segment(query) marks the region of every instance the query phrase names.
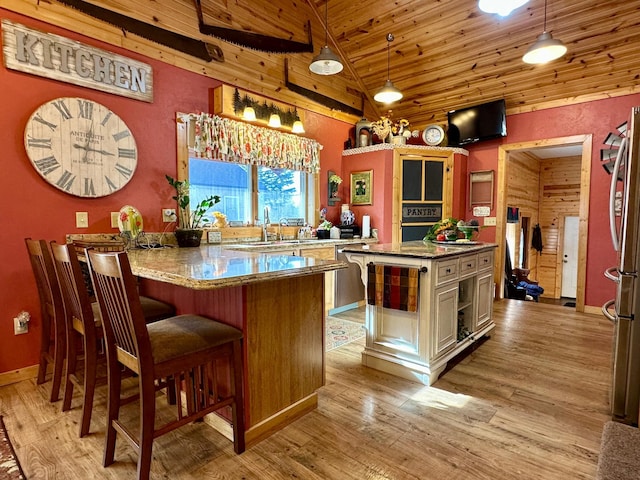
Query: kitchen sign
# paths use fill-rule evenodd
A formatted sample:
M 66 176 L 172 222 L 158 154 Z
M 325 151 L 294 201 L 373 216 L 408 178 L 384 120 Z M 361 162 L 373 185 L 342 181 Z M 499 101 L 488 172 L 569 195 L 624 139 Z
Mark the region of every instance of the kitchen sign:
M 402 208 L 402 223 L 409 223 L 436 222 L 442 219 L 442 206 L 439 204 L 405 204 Z
M 31 74 L 149 102 L 153 102 L 153 73 L 150 65 L 53 34 L 37 31 L 20 24 L 2 19 L 4 65 L 9 69 L 25 72 Z

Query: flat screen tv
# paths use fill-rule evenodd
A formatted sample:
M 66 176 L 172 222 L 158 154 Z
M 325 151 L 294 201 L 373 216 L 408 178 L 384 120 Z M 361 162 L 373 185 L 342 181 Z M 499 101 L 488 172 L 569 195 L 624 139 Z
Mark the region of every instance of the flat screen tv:
M 477 142 L 506 136 L 506 107 L 504 99 L 499 100 L 448 112 L 448 130 L 447 134 L 449 146 L 460 146 Z

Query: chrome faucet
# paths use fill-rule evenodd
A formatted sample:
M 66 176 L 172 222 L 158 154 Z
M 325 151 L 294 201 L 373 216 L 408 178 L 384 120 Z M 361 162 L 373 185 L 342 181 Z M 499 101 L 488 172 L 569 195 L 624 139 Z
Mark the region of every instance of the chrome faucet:
M 269 239 L 268 236 L 267 227 L 270 223 L 269 214 L 269 207 L 265 205 L 263 212 L 264 221 L 263 222 L 263 239 L 266 243 Z

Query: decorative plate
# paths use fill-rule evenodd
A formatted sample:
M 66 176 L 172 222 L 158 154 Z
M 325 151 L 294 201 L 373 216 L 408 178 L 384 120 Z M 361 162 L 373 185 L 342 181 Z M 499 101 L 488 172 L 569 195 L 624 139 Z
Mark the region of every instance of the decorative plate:
M 343 212 L 342 212 L 340 217 L 342 226 L 343 225 L 353 225 L 355 222 L 355 215 L 352 210 L 347 210 Z
M 118 227 L 121 233 L 130 232 L 131 237 L 136 237 L 143 229 L 143 220 L 141 215 L 135 207 L 128 205 L 121 207 L 118 216 Z

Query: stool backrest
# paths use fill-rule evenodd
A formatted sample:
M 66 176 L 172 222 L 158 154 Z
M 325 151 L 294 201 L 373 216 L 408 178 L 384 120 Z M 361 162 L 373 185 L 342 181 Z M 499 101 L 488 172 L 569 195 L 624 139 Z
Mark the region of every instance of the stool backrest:
M 67 321 L 67 328 L 73 328 L 84 333 L 95 334 L 95 324 L 92 301 L 87 290 L 75 247 L 71 244 L 59 244 L 51 242 L 51 248 L 54 264 L 64 303 Z
M 93 285 L 100 309 L 106 341 L 108 347 L 107 352 L 109 362 L 116 360 L 137 373 L 144 369 L 153 372 L 153 362 L 151 356 L 151 346 L 139 297 L 135 278 L 132 273 L 126 252 L 101 253 L 91 250 L 87 251 Z
M 53 263 L 49 248 L 45 240 L 33 240 L 27 237 L 25 240 L 32 268 L 36 282 L 41 306 L 42 317 L 42 321 L 48 323 L 47 328 L 50 328 L 52 322 L 56 322 L 60 319 L 61 325 L 58 327 L 63 328 L 63 322 L 64 308 L 62 302 L 62 298 Z

